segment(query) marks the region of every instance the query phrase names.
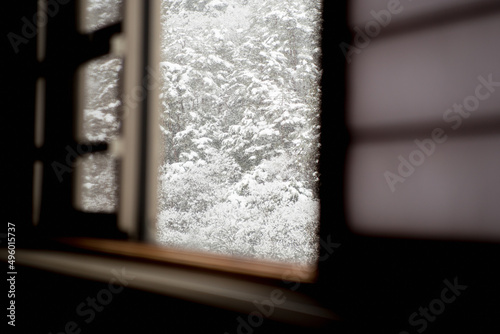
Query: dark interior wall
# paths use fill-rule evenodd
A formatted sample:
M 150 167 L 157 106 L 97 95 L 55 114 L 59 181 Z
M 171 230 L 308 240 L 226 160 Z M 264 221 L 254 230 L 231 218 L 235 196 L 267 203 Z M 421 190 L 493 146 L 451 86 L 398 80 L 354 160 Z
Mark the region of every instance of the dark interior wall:
M 49 273 L 28 268 L 22 268 L 18 288 L 22 292 L 18 299 L 19 305 L 23 305 L 17 320 L 19 333 L 65 333 L 66 326 L 82 333 L 162 333 L 171 332 L 194 333 L 237 333 L 241 323 L 238 318 L 248 321 L 248 315 L 198 304 L 132 289 L 126 288 L 113 295 L 108 305 L 100 304 L 98 298 L 101 290 L 109 290 L 108 284 Z M 300 327 L 280 324 L 266 318 L 259 327 L 248 327 L 256 333 L 265 333 L 292 332 Z M 311 329 L 303 328 L 299 332 L 311 332 Z M 95 308 L 89 299 L 95 299 Z M 240 332 L 246 333 L 244 324 Z
M 5 129 L 4 146 L 8 151 L 3 160 L 6 166 L 6 186 L 4 192 L 7 203 L 3 208 L 6 215 L 4 219 L 13 222 L 18 221 L 20 230 L 24 225 L 29 230 L 26 223 L 31 221 L 32 176 L 33 172 L 32 165 L 35 154 L 33 142 L 34 121 L 35 87 L 37 69 L 35 61 L 36 57 L 36 37 L 29 33 L 30 38 L 24 38 L 22 30 L 24 22 L 22 20 L 23 16 L 31 20 L 36 8 L 36 1 L 27 1 L 13 5 L 8 5 L 2 13 L 2 72 L 5 79 L 2 91 L 6 103 L 2 109 L 4 115 L 3 128 Z M 12 33 L 20 37 L 21 44 L 17 44 L 17 39 Z M 14 39 L 16 47 L 12 46 L 9 37 Z
M 449 243 L 393 240 L 361 240 L 347 241 L 339 247 L 333 256 L 330 283 L 319 287 L 302 283 L 298 291 L 318 297 L 328 303 L 345 321 L 326 329 L 301 328 L 294 325 L 281 324 L 266 318 L 261 326 L 251 328 L 254 333 L 316 333 L 399 333 L 403 331 L 415 333 L 422 329 L 427 333 L 469 333 L 480 332 L 489 333 L 498 328 L 498 299 L 500 295 L 498 266 L 498 246 L 453 244 Z M 59 333 L 70 321 L 75 321 L 84 333 L 133 333 L 137 332 L 162 333 L 169 330 L 195 333 L 201 330 L 205 333 L 237 333 L 240 323 L 237 318 L 248 319 L 248 315 L 128 288 L 116 293 L 108 305 L 97 304 L 103 308 L 88 324 L 90 306 L 81 307 L 78 314 L 78 306 L 83 303 L 88 304 L 87 298 L 97 298 L 101 289 L 109 289 L 108 284 L 66 276 L 24 267 L 19 267 L 16 284 L 17 326 L 15 333 Z M 414 312 L 421 313 L 421 307 L 429 309 L 430 305 L 441 314 L 429 314 L 431 321 L 424 322 L 425 316 L 416 314 L 413 325 L 408 320 Z M 457 287 L 457 295 L 449 291 L 444 293 L 444 298 L 452 301 L 446 304 L 442 314 L 437 300 L 443 300 L 443 290 L 448 287 L 444 280 Z M 24 328 L 37 329 L 32 331 L 20 330 Z

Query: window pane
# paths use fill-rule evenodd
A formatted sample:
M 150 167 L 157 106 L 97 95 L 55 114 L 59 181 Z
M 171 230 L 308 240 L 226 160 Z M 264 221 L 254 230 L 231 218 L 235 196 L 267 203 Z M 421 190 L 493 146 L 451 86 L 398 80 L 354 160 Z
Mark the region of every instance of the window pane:
M 105 142 L 110 143 L 119 136 L 121 123 L 120 119 L 121 103 L 120 83 L 122 74 L 123 59 L 113 56 L 105 56 L 88 62 L 82 69 L 82 104 L 80 129 L 81 129 L 80 141 L 84 143 L 91 142 Z M 111 212 L 116 211 L 118 182 L 117 175 L 117 162 L 110 153 L 100 154 L 89 152 L 90 154 L 82 158 L 79 165 L 80 170 L 79 189 L 81 189 L 79 208 L 85 211 L 98 212 Z
M 85 32 L 91 32 L 102 28 L 118 22 L 123 18 L 122 9 L 123 0 L 81 0 L 83 8 L 82 13 L 82 30 Z
M 83 102 L 82 133 L 81 138 L 86 141 L 109 141 L 118 137 L 120 125 L 119 113 L 121 109 L 120 86 L 120 79 L 122 74 L 123 62 L 121 58 L 113 56 L 105 56 L 88 62 L 84 67 L 83 84 Z
M 162 84 L 161 96 L 161 130 L 164 149 L 159 181 L 158 241 L 165 244 L 233 255 L 305 264 L 315 263 L 317 257 L 318 240 L 319 202 L 316 189 L 318 180 L 317 170 L 319 139 L 320 68 L 319 57 L 320 1 L 300 0 L 234 0 L 186 1 L 164 0 L 162 8 L 161 64 Z
M 116 210 L 118 194 L 117 162 L 111 154 L 97 153 L 83 156 L 79 161 L 78 168 L 81 168 L 80 179 L 81 184 L 78 189 L 81 189 L 81 203 L 78 205 L 81 210 L 91 212 L 113 212 Z

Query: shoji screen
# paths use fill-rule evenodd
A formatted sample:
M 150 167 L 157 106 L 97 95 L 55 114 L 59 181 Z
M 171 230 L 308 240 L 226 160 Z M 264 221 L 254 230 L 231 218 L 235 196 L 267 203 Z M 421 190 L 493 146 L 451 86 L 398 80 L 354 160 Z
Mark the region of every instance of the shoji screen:
M 338 45 L 346 56 L 347 72 L 347 123 L 352 136 L 347 163 L 346 196 L 348 221 L 353 230 L 362 233 L 394 236 L 492 240 L 500 240 L 500 6 L 496 1 L 442 1 L 380 0 L 368 2 L 357 0 L 351 2 L 349 19 L 354 39 Z

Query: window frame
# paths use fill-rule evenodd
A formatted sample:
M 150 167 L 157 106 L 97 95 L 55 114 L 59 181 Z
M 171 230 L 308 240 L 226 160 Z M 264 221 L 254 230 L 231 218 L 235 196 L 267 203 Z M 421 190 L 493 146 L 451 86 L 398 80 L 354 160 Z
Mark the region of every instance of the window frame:
M 142 166 L 138 165 L 140 146 L 124 150 L 122 158 L 130 163 L 129 171 L 133 177 L 129 179 L 131 190 L 126 191 L 128 197 L 120 199 L 124 211 L 117 214 L 84 213 L 74 208 L 72 199 L 76 176 L 73 170 L 63 182 L 58 181 L 51 166 L 53 161 L 63 161 L 67 155 L 66 145 L 75 146 L 79 144 L 75 124 L 78 117 L 76 110 L 77 84 L 74 79 L 79 66 L 90 59 L 107 54 L 111 51 L 110 40 L 116 33 L 135 34 L 139 44 L 141 28 L 145 36 L 151 36 L 144 25 L 137 30 L 132 26 L 120 23 L 89 33 L 78 32 L 75 22 L 78 12 L 78 4 L 70 2 L 61 7 L 58 15 L 47 21 L 47 55 L 44 60 L 18 58 L 14 64 L 30 64 L 38 68 L 33 77 L 44 77 L 47 81 L 47 91 L 44 148 L 34 151 L 34 155 L 21 158 L 27 166 L 31 166 L 34 160 L 40 159 L 44 165 L 41 202 L 40 223 L 35 227 L 30 219 L 23 222 L 27 237 L 20 248 L 35 248 L 42 253 L 50 250 L 63 251 L 72 254 L 86 254 L 90 252 L 98 257 L 130 259 L 142 263 L 160 262 L 167 267 L 181 265 L 189 271 L 198 270 L 214 273 L 229 277 L 236 277 L 242 282 L 261 280 L 272 286 L 285 290 L 287 282 L 294 282 L 293 286 L 316 290 L 317 293 L 300 293 L 321 303 L 320 292 L 323 282 L 328 281 L 327 274 L 328 269 L 321 274 L 321 269 L 330 264 L 333 257 L 330 251 L 326 259 L 318 264 L 318 270 L 298 268 L 305 275 L 293 275 L 293 267 L 259 261 L 251 261 L 257 270 L 234 268 L 229 261 L 222 266 L 207 268 L 200 259 L 200 264 L 193 263 L 194 254 L 189 254 L 191 263 L 181 257 L 173 260 L 167 258 L 174 253 L 164 248 L 165 258 L 158 259 L 161 249 L 155 249 L 156 254 L 140 256 L 113 250 L 112 244 L 125 248 L 135 240 L 145 240 L 147 220 L 156 217 L 149 201 L 139 194 L 149 191 L 140 187 L 138 180 L 145 179 L 153 185 L 146 187 L 150 190 L 156 183 L 156 166 L 153 154 L 147 156 L 148 163 Z M 322 199 L 331 198 L 331 179 L 325 177 L 320 188 L 322 215 L 320 225 L 320 236 L 325 240 L 331 240 L 331 229 L 338 218 L 328 221 L 329 214 L 342 207 L 341 203 L 333 206 Z M 138 72 L 147 70 L 149 64 L 158 64 L 146 53 L 141 54 L 136 44 L 126 44 L 126 50 L 131 53 L 124 62 L 126 67 L 133 66 L 130 57 L 135 57 L 136 74 L 128 80 L 128 87 L 142 86 Z M 127 130 L 138 125 L 133 121 L 137 115 L 127 115 L 122 147 L 141 138 L 143 145 L 148 141 L 154 142 L 154 135 L 143 137 L 150 124 L 158 125 L 150 118 L 137 129 Z M 332 152 L 327 151 L 333 146 L 322 142 L 330 136 L 322 131 L 321 168 L 325 175 L 331 173 L 331 165 L 325 162 Z M 323 75 L 322 86 L 340 83 L 343 88 L 343 64 L 335 72 L 340 75 L 332 82 L 330 76 Z M 89 143 L 93 153 L 110 149 L 110 143 Z M 143 9 L 136 12 L 135 24 L 148 21 Z M 327 69 L 325 60 L 332 54 L 323 48 L 323 71 Z M 98 246 L 88 246 L 86 238 L 96 238 Z M 154 103 L 141 104 L 146 111 L 154 110 Z M 322 44 L 328 43 L 327 30 L 324 26 Z M 149 102 L 158 95 L 151 92 L 145 100 Z M 323 112 L 322 123 L 333 120 Z M 158 0 L 148 0 L 140 3 L 150 3 L 150 10 Z M 341 157 L 335 167 L 343 171 Z M 32 129 L 26 129 L 27 137 L 33 138 Z M 37 263 L 26 260 L 24 264 L 36 267 Z M 334 23 L 342 28 L 343 15 L 338 15 L 342 20 Z M 23 93 L 32 96 L 28 84 Z M 343 98 L 342 89 L 333 95 Z M 272 268 L 272 275 L 261 268 Z M 137 1 L 130 1 L 131 6 L 139 6 Z M 31 203 L 23 205 L 31 211 Z M 223 256 L 217 256 L 218 260 L 228 260 Z M 323 96 L 333 97 L 324 90 Z M 45 270 L 62 271 L 52 267 Z M 150 249 L 151 245 L 144 244 L 144 248 Z M 327 6 L 336 7 L 325 3 L 323 12 Z M 29 178 L 30 187 L 34 179 Z M 31 112 L 31 106 L 24 109 Z M 321 106 L 325 107 L 324 97 Z M 148 170 L 154 171 L 147 176 Z M 338 123 L 341 129 L 344 123 Z M 29 55 L 35 54 L 31 49 Z M 200 254 L 201 259 L 207 255 Z

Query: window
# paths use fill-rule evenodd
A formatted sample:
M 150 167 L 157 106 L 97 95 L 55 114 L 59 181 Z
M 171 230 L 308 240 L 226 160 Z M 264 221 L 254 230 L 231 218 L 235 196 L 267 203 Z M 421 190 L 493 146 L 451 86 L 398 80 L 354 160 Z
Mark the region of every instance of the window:
M 80 6 L 79 11 L 79 30 L 86 33 L 89 33 L 119 22 L 123 19 L 123 0 L 80 0 L 79 3 Z
M 157 211 L 155 227 L 148 226 L 143 237 L 167 246 L 289 263 L 314 265 L 318 257 L 319 198 L 318 193 L 318 170 L 320 123 L 320 55 L 321 1 L 255 1 L 241 0 L 215 1 L 184 1 L 162 0 L 161 5 L 161 34 L 151 42 L 159 47 L 159 73 L 148 70 L 148 91 L 159 89 L 159 120 L 157 125 L 160 133 Z M 83 69 L 82 140 L 113 143 L 126 133 L 118 119 L 134 117 L 127 109 L 143 101 L 143 93 L 121 83 L 123 62 L 119 56 L 109 55 L 90 61 Z M 81 208 L 87 211 L 111 212 L 119 208 L 117 192 L 119 161 L 111 154 L 89 154 L 81 159 L 80 178 Z M 111 23 L 119 17 L 121 1 L 91 1 L 86 4 L 84 31 L 91 31 Z
M 159 174 L 159 203 L 157 240 L 163 244 L 233 255 L 312 265 L 317 259 L 319 211 L 317 162 L 318 163 L 320 89 L 319 46 L 321 1 L 254 1 L 242 0 L 220 1 L 183 1 L 163 0 L 161 10 L 162 20 L 160 76 L 160 126 L 162 137 L 162 161 Z
M 83 142 L 112 142 L 118 139 L 120 132 L 120 116 L 121 96 L 119 86 L 123 65 L 122 58 L 115 56 L 104 56 L 86 63 L 80 70 L 80 76 L 82 105 L 81 116 L 80 137 Z M 81 195 L 78 201 L 78 206 L 84 211 L 107 212 L 115 212 L 118 204 L 118 163 L 111 153 L 104 153 L 89 154 L 79 159 L 79 191 Z

